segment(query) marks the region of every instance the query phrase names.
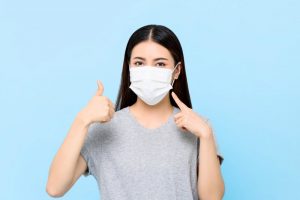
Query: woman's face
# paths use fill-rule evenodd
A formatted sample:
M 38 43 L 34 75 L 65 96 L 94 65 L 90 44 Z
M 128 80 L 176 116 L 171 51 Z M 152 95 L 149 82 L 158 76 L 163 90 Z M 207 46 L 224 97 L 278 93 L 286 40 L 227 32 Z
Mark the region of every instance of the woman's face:
M 173 69 L 177 63 L 176 64 L 169 50 L 161 45 L 150 40 L 139 43 L 135 46 L 132 51 L 130 60 L 129 65 L 129 66 L 134 67 L 141 67 L 146 65 L 156 67 Z M 181 67 L 180 63 L 178 65 L 174 72 L 174 78 L 177 79 L 179 75 Z

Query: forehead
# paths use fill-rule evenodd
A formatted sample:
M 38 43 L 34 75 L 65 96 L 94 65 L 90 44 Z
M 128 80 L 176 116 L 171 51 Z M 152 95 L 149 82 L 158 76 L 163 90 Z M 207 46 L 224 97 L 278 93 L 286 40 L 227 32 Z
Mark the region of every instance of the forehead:
M 154 59 L 160 57 L 164 57 L 168 59 L 172 60 L 172 56 L 168 49 L 157 43 L 149 40 L 140 43 L 135 46 L 132 51 L 131 58 L 133 58 L 137 56 L 139 57 L 143 57 L 147 59 Z

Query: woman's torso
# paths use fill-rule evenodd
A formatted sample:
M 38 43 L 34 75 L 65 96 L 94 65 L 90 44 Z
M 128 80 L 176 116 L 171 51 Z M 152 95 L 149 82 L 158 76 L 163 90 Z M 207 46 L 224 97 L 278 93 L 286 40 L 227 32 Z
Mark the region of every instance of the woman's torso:
M 105 200 L 109 199 L 124 200 L 144 199 L 159 200 L 178 199 L 182 200 L 189 199 L 198 199 L 196 174 L 197 172 L 197 137 L 191 133 L 183 131 L 177 127 L 174 121 L 173 116 L 181 110 L 175 107 L 172 115 L 167 122 L 155 129 L 144 128 L 133 116 L 129 111 L 129 107 L 126 107 L 117 111 L 111 121 L 104 123 L 95 123 L 91 124 L 82 152 L 88 164 L 90 172 L 96 179 L 99 187 L 101 199 Z

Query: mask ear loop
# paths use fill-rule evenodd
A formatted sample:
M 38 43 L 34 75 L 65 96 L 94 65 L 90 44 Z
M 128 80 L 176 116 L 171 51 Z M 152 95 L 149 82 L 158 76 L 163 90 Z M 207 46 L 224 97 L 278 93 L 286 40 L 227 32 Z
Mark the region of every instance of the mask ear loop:
M 177 63 L 173 70 L 172 75 L 173 73 L 177 67 L 179 63 Z M 175 80 L 175 78 L 174 78 L 171 85 L 172 85 L 172 88 Z

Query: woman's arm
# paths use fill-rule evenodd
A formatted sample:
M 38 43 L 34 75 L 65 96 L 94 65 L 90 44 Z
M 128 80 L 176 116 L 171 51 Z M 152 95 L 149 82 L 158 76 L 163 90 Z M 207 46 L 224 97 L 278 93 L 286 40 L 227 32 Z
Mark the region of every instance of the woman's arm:
M 212 132 L 205 137 L 201 137 L 200 142 L 199 148 L 199 152 L 198 183 L 198 192 L 200 200 L 220 200 L 223 198 L 225 187 L 221 172 L 219 159 L 218 158 L 214 138 Z
M 80 154 L 80 152 L 84 144 L 85 138 L 88 133 L 88 128 L 91 123 L 96 122 L 106 122 L 110 120 L 113 116 L 115 112 L 115 109 L 112 102 L 107 97 L 103 96 L 104 88 L 101 81 L 97 81 L 98 87 L 96 93 L 88 103 L 86 107 L 78 113 L 63 143 L 59 149 L 52 162 L 49 172 L 46 190 L 49 195 L 54 197 L 58 197 L 62 196 L 67 192 L 80 176 L 87 169 L 87 164 L 83 158 Z
M 78 113 L 63 143 L 54 158 L 50 167 L 46 189 L 48 194 L 53 197 L 60 197 L 64 195 L 71 187 L 76 181 L 79 177 L 86 169 L 87 165 L 80 156 L 80 151 L 82 147 L 87 133 L 88 125 Z
M 204 118 L 185 105 L 178 97 L 173 91 L 172 96 L 174 100 L 179 107 L 181 111 L 174 116 L 174 118 L 176 125 L 184 130 L 188 130 L 199 138 L 200 142 L 199 152 L 198 179 L 198 193 L 200 200 L 221 200 L 223 196 L 224 192 L 224 184 L 221 173 L 219 161 L 217 155 L 216 147 L 211 126 Z

